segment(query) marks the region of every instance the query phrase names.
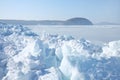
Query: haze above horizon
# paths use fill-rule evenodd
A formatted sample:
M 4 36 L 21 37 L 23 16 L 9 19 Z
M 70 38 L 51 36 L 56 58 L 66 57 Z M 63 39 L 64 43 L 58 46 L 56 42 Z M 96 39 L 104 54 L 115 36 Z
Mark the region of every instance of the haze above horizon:
M 90 20 L 95 23 L 102 22 L 107 22 L 120 23 L 120 0 L 1 0 L 0 3 L 0 19 L 8 19 L 25 20 L 64 20 L 75 17 L 81 17 L 86 18 Z

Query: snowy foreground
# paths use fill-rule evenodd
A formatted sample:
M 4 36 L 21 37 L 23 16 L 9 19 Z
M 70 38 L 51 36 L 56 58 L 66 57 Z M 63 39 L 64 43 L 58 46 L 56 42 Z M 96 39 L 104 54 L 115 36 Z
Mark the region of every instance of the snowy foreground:
M 29 30 L 29 29 L 19 25 L 17 26 L 13 26 L 5 24 L 0 24 L 0 80 L 120 80 L 120 41 L 115 41 L 107 43 L 102 46 L 96 45 L 84 39 L 79 40 L 75 40 L 73 37 L 54 35 L 47 34 L 45 33 L 41 35 L 43 36 L 39 36 Z

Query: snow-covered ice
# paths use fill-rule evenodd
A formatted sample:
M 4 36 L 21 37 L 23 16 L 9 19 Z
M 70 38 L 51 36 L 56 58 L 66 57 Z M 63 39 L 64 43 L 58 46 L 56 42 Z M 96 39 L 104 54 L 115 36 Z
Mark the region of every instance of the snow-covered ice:
M 16 25 L 0 24 L 0 80 L 120 80 L 120 40 L 107 43 L 103 45 L 97 45 L 87 40 L 83 39 L 77 40 L 70 36 L 67 36 L 53 35 L 45 33 L 41 35 L 40 36 L 34 33 L 29 29 L 20 25 Z
M 70 25 L 72 26 L 57 25 L 51 26 L 53 25 L 24 25 L 28 27 L 34 31 L 36 33 L 41 35 L 43 31 L 46 31 L 47 33 L 54 34 L 63 35 L 72 36 L 76 39 L 79 39 L 84 38 L 91 41 L 95 43 L 102 43 L 102 42 L 104 43 L 117 40 L 120 40 L 120 36 L 117 34 L 120 34 L 120 25 L 75 25 L 77 26 L 73 25 L 74 26 Z

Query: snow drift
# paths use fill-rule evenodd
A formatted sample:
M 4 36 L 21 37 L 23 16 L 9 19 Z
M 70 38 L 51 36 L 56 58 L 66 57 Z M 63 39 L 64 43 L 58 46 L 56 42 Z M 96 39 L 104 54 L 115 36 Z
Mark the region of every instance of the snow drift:
M 120 41 L 116 41 L 110 42 L 106 44 L 103 46 L 96 45 L 87 40 L 83 39 L 79 40 L 75 40 L 73 37 L 67 36 L 52 35 L 45 33 L 41 35 L 43 36 L 39 36 L 27 28 L 20 25 L 14 25 L 0 24 L 0 80 L 119 80 L 120 78 Z

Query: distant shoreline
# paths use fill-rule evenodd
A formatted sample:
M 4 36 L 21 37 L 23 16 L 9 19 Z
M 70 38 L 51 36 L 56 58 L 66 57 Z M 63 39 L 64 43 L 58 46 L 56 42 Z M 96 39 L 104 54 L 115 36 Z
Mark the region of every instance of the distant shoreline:
M 93 23 L 89 20 L 85 18 L 80 18 L 76 17 L 78 18 L 73 18 L 66 20 L 12 20 L 0 19 L 0 22 L 10 24 L 15 24 L 28 25 L 93 25 Z

